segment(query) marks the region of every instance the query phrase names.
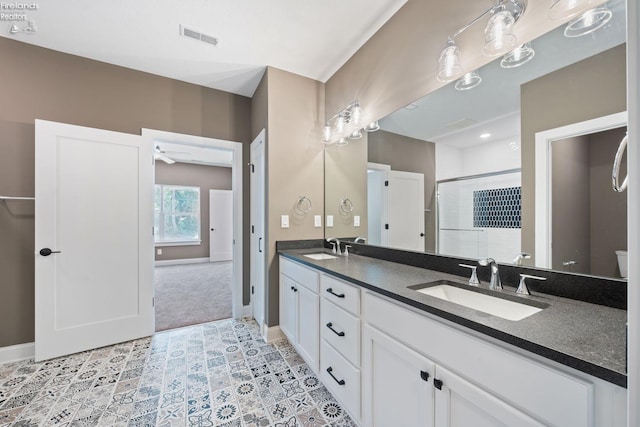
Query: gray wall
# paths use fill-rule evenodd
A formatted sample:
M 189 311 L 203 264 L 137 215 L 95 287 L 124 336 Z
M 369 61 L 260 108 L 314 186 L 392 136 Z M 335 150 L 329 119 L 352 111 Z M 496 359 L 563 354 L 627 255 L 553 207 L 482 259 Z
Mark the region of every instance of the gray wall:
M 247 157 L 251 133 L 251 100 L 248 98 L 29 45 L 2 37 L 0 41 L 0 50 L 3 60 L 2 72 L 3 80 L 12 83 L 3 85 L 3 102 L 0 106 L 0 194 L 34 196 L 34 122 L 36 118 L 97 128 L 139 134 L 141 127 L 235 141 L 246 143 L 244 152 Z M 1 347 L 34 341 L 34 224 L 33 217 L 11 217 L 4 206 L 0 206 L 0 340 Z M 245 233 L 245 265 L 244 302 L 248 304 L 249 248 L 249 234 Z M 248 230 L 249 200 L 249 177 L 247 168 L 244 179 L 244 228 Z
M 614 250 L 627 250 L 627 200 L 628 192 L 618 193 L 613 191 L 611 187 L 611 179 L 612 163 L 619 144 L 626 132 L 626 127 L 590 135 L 590 151 L 591 225 L 591 274 L 609 277 L 621 277 Z M 621 171 L 621 177 L 626 176 L 626 156 L 624 156 Z
M 552 239 L 552 267 L 555 270 L 590 274 L 591 246 L 590 226 L 591 222 L 590 197 L 590 145 L 588 136 L 580 136 L 552 142 Z M 564 267 L 562 262 L 572 260 L 578 263 L 569 267 Z
M 535 133 L 624 111 L 626 110 L 626 45 L 623 44 L 592 57 L 539 78 L 523 84 L 521 88 L 521 138 L 522 172 L 522 250 L 535 255 Z M 526 263 L 532 265 L 535 261 L 532 256 Z
M 425 251 L 435 253 L 435 144 L 430 142 L 416 139 L 381 130 L 369 134 L 368 151 L 368 162 L 387 164 L 394 170 L 420 173 L 424 174 L 425 209 L 430 209 L 431 213 L 425 212 Z
M 162 249 L 162 255 L 155 254 L 155 260 L 168 260 L 198 258 L 209 258 L 210 252 L 210 235 L 209 230 L 210 206 L 209 189 L 232 190 L 232 168 L 180 163 L 175 163 L 170 165 L 160 161 L 156 161 L 155 172 L 155 184 L 182 185 L 200 188 L 200 212 L 201 244 L 186 246 L 159 246 L 155 249 Z

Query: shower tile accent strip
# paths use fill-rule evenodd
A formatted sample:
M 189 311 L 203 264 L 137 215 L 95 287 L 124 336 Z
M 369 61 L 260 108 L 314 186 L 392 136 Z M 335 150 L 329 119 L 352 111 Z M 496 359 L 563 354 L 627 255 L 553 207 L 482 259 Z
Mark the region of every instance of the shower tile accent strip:
M 29 360 L 0 365 L 0 426 L 32 427 L 41 426 L 159 426 L 164 427 L 185 426 L 275 426 L 288 427 L 319 426 L 356 426 L 350 418 L 286 340 L 268 344 L 261 339 L 258 326 L 252 319 L 233 320 L 229 319 L 159 333 L 151 337 L 38 363 Z

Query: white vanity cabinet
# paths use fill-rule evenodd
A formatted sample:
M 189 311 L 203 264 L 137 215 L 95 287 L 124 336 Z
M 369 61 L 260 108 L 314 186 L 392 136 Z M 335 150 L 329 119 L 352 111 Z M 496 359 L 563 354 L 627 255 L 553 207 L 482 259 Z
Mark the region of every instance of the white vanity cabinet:
M 319 278 L 318 272 L 293 261 L 280 257 L 280 328 L 311 369 L 317 372 L 319 368 L 319 298 L 318 294 Z
M 494 344 L 489 338 L 479 337 L 405 306 L 365 291 L 363 298 L 364 327 L 363 346 L 363 371 L 364 406 L 363 426 L 383 426 L 377 419 L 398 420 L 395 425 L 412 426 L 460 427 L 539 426 L 576 427 L 625 426 L 625 390 L 587 375 L 577 376 Z M 432 394 L 419 400 L 432 411 L 432 415 L 420 415 L 400 404 L 412 399 L 411 408 L 418 403 L 413 393 L 425 393 L 425 383 Z M 426 382 L 423 378 L 423 371 L 430 373 Z M 388 406 L 387 401 L 396 403 Z
M 320 279 L 321 296 L 320 301 L 321 320 L 320 325 L 320 377 L 323 382 L 353 419 L 358 423 L 361 418 L 361 350 L 360 288 L 325 274 L 321 274 Z

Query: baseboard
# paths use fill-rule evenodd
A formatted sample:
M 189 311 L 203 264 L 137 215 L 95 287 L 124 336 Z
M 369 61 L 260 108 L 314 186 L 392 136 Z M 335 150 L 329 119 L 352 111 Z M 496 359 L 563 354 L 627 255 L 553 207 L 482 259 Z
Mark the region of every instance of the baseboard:
M 161 260 L 155 261 L 155 266 L 161 266 L 178 265 L 189 264 L 206 263 L 210 262 L 210 258 L 192 258 L 188 259 L 179 259 L 165 260 Z
M 10 346 L 0 347 L 0 364 L 5 363 L 32 358 L 33 358 L 35 354 L 35 343 L 26 343 Z
M 268 343 L 279 340 L 285 338 L 286 338 L 284 334 L 280 328 L 279 325 L 271 327 L 267 327 L 266 324 L 263 329 L 263 339 Z

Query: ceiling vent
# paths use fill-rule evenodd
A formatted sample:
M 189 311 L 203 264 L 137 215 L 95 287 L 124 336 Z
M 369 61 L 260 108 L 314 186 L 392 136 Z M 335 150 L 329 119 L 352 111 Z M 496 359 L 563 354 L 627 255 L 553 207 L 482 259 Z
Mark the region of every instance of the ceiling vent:
M 190 38 L 212 45 L 217 46 L 220 40 L 216 37 L 208 35 L 186 27 L 180 25 L 180 35 L 184 37 Z
M 446 124 L 446 128 L 447 127 L 451 129 L 462 129 L 473 125 L 478 123 L 478 122 L 472 119 L 467 118 L 463 118 Z

